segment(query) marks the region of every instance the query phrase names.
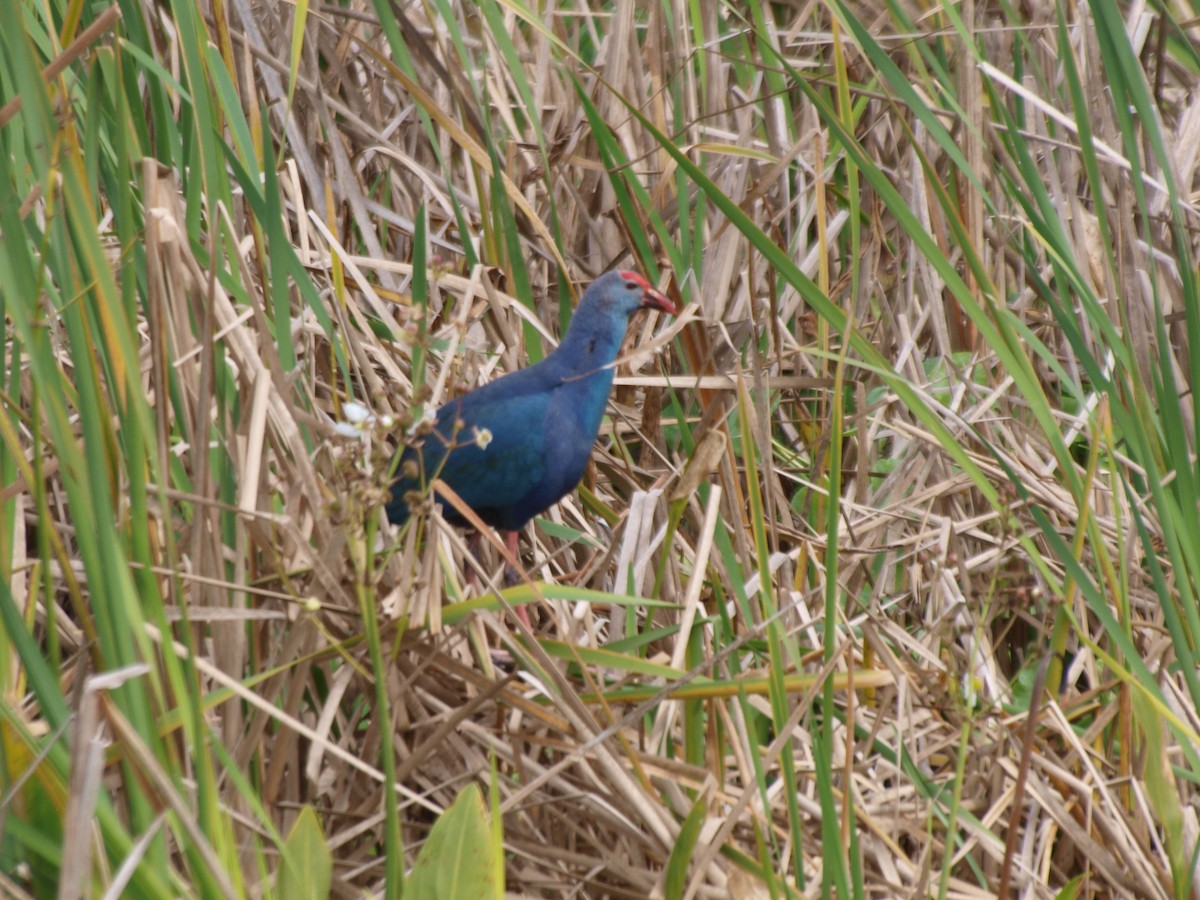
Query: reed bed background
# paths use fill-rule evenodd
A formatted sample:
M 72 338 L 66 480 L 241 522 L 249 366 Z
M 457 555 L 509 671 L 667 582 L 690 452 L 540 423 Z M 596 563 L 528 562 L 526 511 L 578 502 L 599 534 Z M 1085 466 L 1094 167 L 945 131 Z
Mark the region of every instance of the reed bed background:
M 1193 897 L 1200 824 L 1200 470 L 1197 453 L 1200 29 L 1182 4 L 612 3 L 148 3 L 18 3 L 0 33 L 0 298 L 4 332 L 0 427 L 0 890 L 5 896 L 544 897 Z M 548 352 L 587 281 L 613 265 L 638 269 L 681 304 L 681 316 L 637 319 L 586 483 L 522 537 L 524 583 L 501 592 L 499 549 L 487 541 L 474 587 L 463 535 L 445 526 L 431 497 L 403 530 L 382 517 L 398 449 L 439 401 Z

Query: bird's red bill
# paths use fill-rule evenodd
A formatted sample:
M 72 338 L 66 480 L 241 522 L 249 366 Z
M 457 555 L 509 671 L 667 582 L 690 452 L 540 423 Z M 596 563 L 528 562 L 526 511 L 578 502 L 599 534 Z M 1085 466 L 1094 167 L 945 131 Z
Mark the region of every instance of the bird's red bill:
M 656 308 L 673 315 L 677 314 L 677 309 L 670 299 L 652 287 L 648 281 L 638 273 L 630 271 L 620 271 L 621 276 L 640 285 L 644 291 L 642 302 L 642 306 Z

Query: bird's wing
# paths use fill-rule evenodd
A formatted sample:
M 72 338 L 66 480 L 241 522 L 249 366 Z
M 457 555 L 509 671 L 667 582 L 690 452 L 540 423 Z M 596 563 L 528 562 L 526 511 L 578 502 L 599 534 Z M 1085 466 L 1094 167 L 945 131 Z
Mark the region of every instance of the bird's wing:
M 463 397 L 462 406 L 447 406 L 447 421 L 438 423 L 438 432 L 445 438 L 453 437 L 452 445 L 437 476 L 449 484 L 472 509 L 503 509 L 517 504 L 541 482 L 545 474 L 545 454 L 547 439 L 544 429 L 548 400 L 547 395 L 538 392 L 500 395 L 499 391 L 480 391 Z M 455 434 L 450 415 L 455 415 L 465 424 Z M 428 470 L 427 477 L 433 477 L 435 473 Z

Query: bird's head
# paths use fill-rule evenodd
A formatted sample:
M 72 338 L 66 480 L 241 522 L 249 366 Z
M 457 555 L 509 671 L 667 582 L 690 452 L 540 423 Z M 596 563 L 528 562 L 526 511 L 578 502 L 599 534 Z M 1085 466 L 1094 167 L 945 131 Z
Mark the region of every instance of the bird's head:
M 653 288 L 647 280 L 636 272 L 625 270 L 616 270 L 601 276 L 589 289 L 588 293 L 598 295 L 602 305 L 614 311 L 618 311 L 628 317 L 640 308 L 655 308 L 675 315 L 677 310 L 674 304 L 660 292 Z

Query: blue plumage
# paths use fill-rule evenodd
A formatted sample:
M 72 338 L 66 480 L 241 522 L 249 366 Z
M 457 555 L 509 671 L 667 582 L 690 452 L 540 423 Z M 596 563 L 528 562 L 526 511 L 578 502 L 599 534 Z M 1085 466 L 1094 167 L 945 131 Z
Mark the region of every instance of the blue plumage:
M 582 478 L 594 444 L 612 386 L 614 362 L 633 312 L 647 306 L 674 313 L 674 305 L 636 273 L 615 270 L 596 280 L 587 290 L 559 347 L 539 363 L 500 378 L 440 407 L 433 431 L 421 445 L 406 449 L 400 469 L 415 461 L 420 475 L 414 479 L 402 477 L 395 486 L 387 511 L 392 522 L 403 523 L 409 516 L 406 494 L 423 489 L 432 477 L 440 477 L 489 525 L 513 533 L 572 491 Z M 454 524 L 466 524 L 452 508 L 445 508 L 446 519 Z

